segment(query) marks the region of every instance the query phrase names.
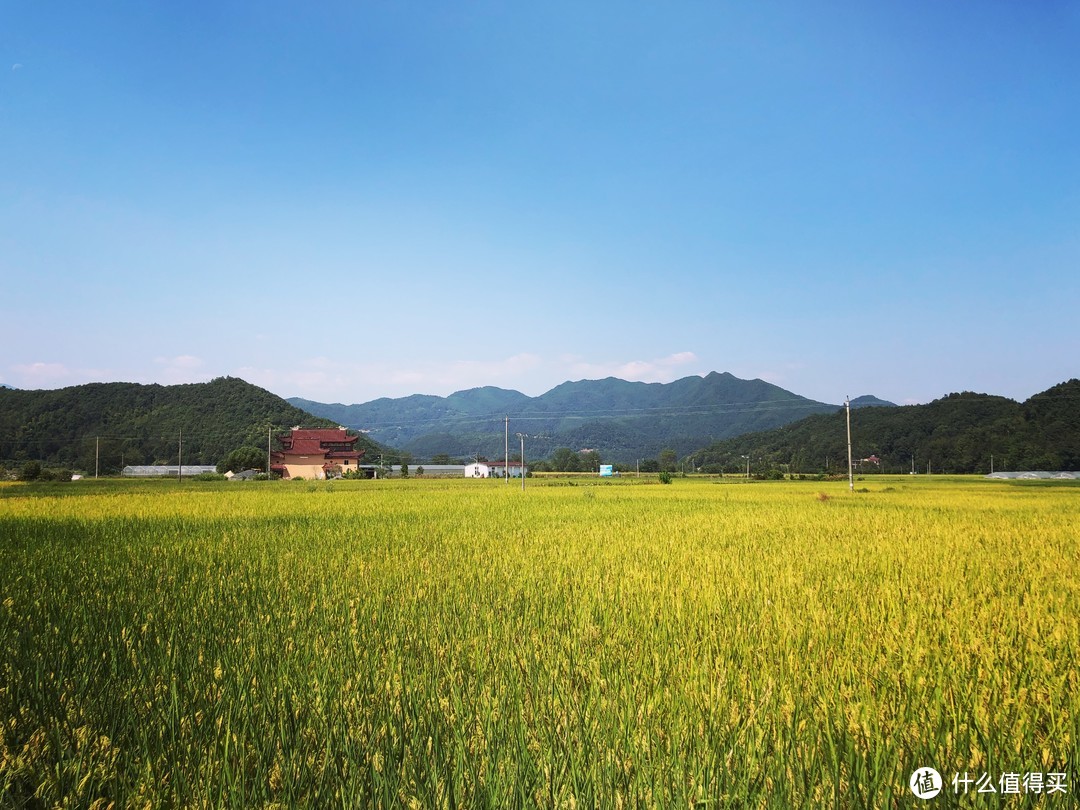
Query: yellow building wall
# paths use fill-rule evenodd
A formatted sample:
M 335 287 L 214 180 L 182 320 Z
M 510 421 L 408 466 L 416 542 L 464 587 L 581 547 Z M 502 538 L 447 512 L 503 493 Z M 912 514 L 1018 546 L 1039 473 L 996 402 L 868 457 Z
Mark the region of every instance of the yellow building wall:
M 318 456 L 298 456 L 294 457 L 286 456 L 285 462 L 281 462 L 286 469 L 288 478 L 321 479 L 325 478 L 323 467 L 327 462 L 325 458 Z M 356 469 L 355 465 L 351 459 L 332 459 L 328 462 L 341 468 L 342 472 Z
M 300 463 L 291 463 L 287 462 L 282 465 L 286 468 L 288 478 L 321 479 L 325 478 L 322 467 L 322 463 L 311 465 Z

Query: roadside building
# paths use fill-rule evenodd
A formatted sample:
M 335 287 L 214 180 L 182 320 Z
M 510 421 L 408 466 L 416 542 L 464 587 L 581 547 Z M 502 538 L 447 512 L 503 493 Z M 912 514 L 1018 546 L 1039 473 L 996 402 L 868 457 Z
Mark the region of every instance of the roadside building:
M 468 478 L 501 478 L 505 476 L 505 472 L 508 468 L 510 478 L 519 478 L 528 474 L 528 467 L 519 461 L 511 461 L 507 464 L 502 461 L 485 461 L 464 465 L 464 476 Z
M 278 436 L 282 447 L 280 451 L 271 453 L 271 470 L 278 473 L 284 478 L 322 479 L 339 477 L 346 472 L 356 470 L 365 450 L 354 449 L 359 436 L 348 436 L 345 427 L 334 428 L 306 429 L 294 426 L 289 433 Z

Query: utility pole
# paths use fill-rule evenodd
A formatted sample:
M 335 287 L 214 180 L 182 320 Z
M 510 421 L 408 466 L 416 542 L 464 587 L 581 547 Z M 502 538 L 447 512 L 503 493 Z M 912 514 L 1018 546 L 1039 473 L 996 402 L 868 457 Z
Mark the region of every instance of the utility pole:
M 269 480 L 270 475 L 271 455 L 271 440 L 272 426 L 268 426 L 267 458 L 267 464 L 266 469 L 267 479 Z
M 508 427 L 509 419 L 508 414 L 505 417 L 504 455 L 504 475 L 507 486 L 510 482 L 508 459 Z
M 99 451 L 100 437 L 95 437 L 95 479 L 97 479 L 99 475 Z
M 523 492 L 525 489 L 525 463 L 524 442 L 525 434 L 517 433 L 518 438 L 520 439 L 521 447 L 521 488 Z
M 846 396 L 845 400 L 847 439 L 848 464 L 849 476 L 849 490 L 854 493 L 852 463 L 852 450 L 851 439 L 850 416 L 850 400 Z
M 180 428 L 179 433 L 178 458 L 178 482 L 182 482 L 182 428 Z

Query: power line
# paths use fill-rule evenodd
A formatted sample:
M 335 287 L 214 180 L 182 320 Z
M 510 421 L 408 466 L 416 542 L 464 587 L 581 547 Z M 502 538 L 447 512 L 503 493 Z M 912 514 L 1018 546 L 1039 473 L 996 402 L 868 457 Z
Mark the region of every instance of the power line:
M 822 409 L 823 405 L 831 410 L 834 406 L 822 403 L 804 402 L 794 402 L 787 400 L 764 400 L 756 402 L 715 403 L 710 405 L 660 406 L 642 408 L 554 410 L 546 411 L 525 411 L 509 416 L 516 421 L 545 421 L 568 419 L 612 418 L 642 416 L 680 416 L 798 409 L 802 410 L 819 409 L 820 413 L 832 412 Z M 457 416 L 444 416 L 421 419 L 399 419 L 387 422 L 367 421 L 363 429 L 369 432 L 429 425 L 464 425 L 502 422 L 504 417 L 496 413 Z

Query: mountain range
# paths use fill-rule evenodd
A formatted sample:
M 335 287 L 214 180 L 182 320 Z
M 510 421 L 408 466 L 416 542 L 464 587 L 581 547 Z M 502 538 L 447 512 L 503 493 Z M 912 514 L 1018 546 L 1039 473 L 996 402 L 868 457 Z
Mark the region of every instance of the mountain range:
M 176 464 L 183 443 L 184 464 L 216 464 L 231 451 L 244 446 L 266 449 L 268 434 L 279 433 L 299 423 L 309 427 L 337 427 L 337 423 L 310 415 L 270 392 L 236 378 L 221 377 L 210 382 L 168 386 L 127 383 L 94 383 L 50 390 L 25 390 L 0 387 L 0 462 L 38 461 L 92 472 L 98 466 L 103 474 L 115 474 L 126 464 Z M 363 436 L 358 445 L 370 451 L 382 449 Z
M 1004 397 L 970 392 L 953 393 L 930 403 L 890 408 L 866 408 L 851 414 L 852 455 L 861 472 L 938 472 L 968 474 L 1007 470 L 1080 471 L 1080 380 L 1074 379 L 1055 386 L 1020 403 Z M 765 432 L 748 434 L 718 442 L 693 453 L 693 467 L 709 472 L 729 472 L 741 470 L 750 456 L 752 471 L 817 472 L 828 470 L 847 473 L 847 424 L 843 410 L 829 414 L 814 415 L 795 423 Z
M 672 449 L 682 457 L 717 440 L 788 424 L 811 415 L 835 412 L 839 406 L 808 399 L 761 380 L 744 380 L 727 373 L 713 372 L 705 376 L 690 376 L 665 384 L 627 381 L 614 378 L 566 382 L 537 397 L 495 387 L 482 387 L 457 392 L 445 397 L 426 395 L 379 399 L 360 404 L 323 403 L 295 397 L 287 401 L 310 413 L 364 433 L 378 443 L 405 451 L 422 460 L 441 454 L 457 457 L 477 455 L 499 458 L 504 452 L 507 428 L 516 446 L 516 433 L 526 434 L 527 455 L 540 459 L 560 447 L 598 450 L 605 461 L 630 462 L 638 458 L 655 457 L 661 450 Z M 852 402 L 855 407 L 892 404 L 868 395 Z
M 715 373 L 660 385 L 612 379 L 563 383 L 539 398 L 488 386 L 443 397 L 421 396 L 379 400 L 363 405 L 328 405 L 281 397 L 237 378 L 219 378 L 207 383 L 165 386 L 127 383 L 96 383 L 52 390 L 0 389 L 0 466 L 34 460 L 51 464 L 115 474 L 125 463 L 176 463 L 182 431 L 184 463 L 216 463 L 239 446 L 266 447 L 267 438 L 298 424 L 308 427 L 350 425 L 363 431 L 359 443 L 371 460 L 394 458 L 396 449 L 409 451 L 419 464 L 437 455 L 502 457 L 507 415 L 510 434 L 527 433 L 526 454 L 529 459 L 548 459 L 557 448 L 595 449 L 606 463 L 652 458 L 669 448 L 700 470 L 734 472 L 744 468 L 749 455 L 753 471 L 815 472 L 846 469 L 846 421 L 842 407 L 810 400 L 764 382 Z M 1020 402 L 1003 397 L 970 392 L 954 393 L 924 405 L 897 406 L 869 396 L 852 400 L 851 428 L 854 455 L 862 471 L 975 473 L 995 470 L 1080 470 L 1080 380 L 1072 379 Z

